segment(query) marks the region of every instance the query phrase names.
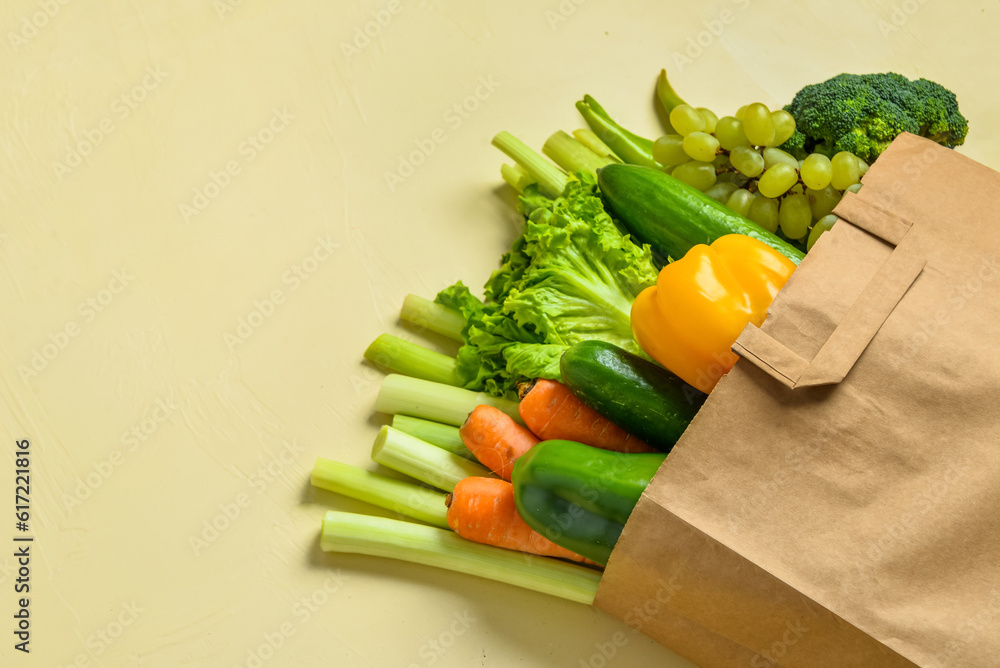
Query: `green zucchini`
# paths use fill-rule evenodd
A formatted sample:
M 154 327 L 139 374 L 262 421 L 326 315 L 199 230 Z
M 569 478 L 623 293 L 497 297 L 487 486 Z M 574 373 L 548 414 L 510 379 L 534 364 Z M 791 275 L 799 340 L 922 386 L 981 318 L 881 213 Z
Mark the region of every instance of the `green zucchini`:
M 742 234 L 755 238 L 773 248 L 797 264 L 803 259 L 804 254 L 798 249 L 694 188 L 658 169 L 634 165 L 611 164 L 597 170 L 598 183 L 607 211 L 623 225 L 637 243 L 648 244 L 661 262 L 683 257 L 691 247 L 700 244 L 709 244 L 726 234 Z
M 660 366 L 626 351 L 610 343 L 597 340 L 586 340 L 572 346 L 561 356 L 560 369 L 562 380 L 576 397 L 602 415 L 656 449 L 666 452 L 675 444 L 705 400 L 705 395 Z

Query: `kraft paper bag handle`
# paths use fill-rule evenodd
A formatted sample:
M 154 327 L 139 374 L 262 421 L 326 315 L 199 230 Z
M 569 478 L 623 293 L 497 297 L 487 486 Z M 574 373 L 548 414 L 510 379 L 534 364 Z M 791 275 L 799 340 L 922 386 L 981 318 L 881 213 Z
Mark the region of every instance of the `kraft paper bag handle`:
M 835 384 L 842 381 L 925 266 L 926 259 L 910 224 L 868 203 L 853 193 L 847 193 L 835 210 L 842 224 L 847 223 L 866 231 L 895 247 L 891 254 L 859 296 L 812 361 L 806 360 L 752 324 L 748 324 L 731 349 L 790 388 Z

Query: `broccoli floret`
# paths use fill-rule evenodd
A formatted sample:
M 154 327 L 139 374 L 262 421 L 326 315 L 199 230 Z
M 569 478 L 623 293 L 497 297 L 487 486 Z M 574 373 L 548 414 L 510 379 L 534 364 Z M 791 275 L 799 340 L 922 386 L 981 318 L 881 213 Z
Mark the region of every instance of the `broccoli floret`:
M 863 75 L 841 74 L 824 82 L 803 87 L 785 109 L 796 119 L 796 133 L 781 148 L 800 157 L 812 151 L 831 155 L 841 151 L 850 151 L 870 164 L 903 131 L 926 137 L 951 148 L 962 144 L 968 131 L 968 122 L 960 112 L 955 94 L 935 82 L 924 79 L 912 81 L 895 72 Z

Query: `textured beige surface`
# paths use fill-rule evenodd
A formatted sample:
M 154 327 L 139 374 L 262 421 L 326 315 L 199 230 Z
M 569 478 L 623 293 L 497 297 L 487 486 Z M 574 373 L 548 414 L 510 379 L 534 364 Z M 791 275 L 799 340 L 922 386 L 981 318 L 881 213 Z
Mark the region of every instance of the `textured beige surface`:
M 381 418 L 371 411 L 380 374 L 360 363 L 364 346 L 383 330 L 418 338 L 396 322 L 405 293 L 431 294 L 458 278 L 480 286 L 517 230 L 489 138 L 505 128 L 537 147 L 551 131 L 582 126 L 572 102 L 589 92 L 636 132 L 656 135 L 651 83 L 664 65 L 682 96 L 726 114 L 747 101 L 784 104 L 801 86 L 840 72 L 892 70 L 942 81 L 957 93 L 973 126 L 964 154 L 1000 167 L 1000 142 L 990 125 L 1000 114 L 995 60 L 1000 8 L 995 2 L 783 3 L 724 1 L 713 4 L 591 0 L 497 3 L 434 0 L 268 3 L 257 0 L 193 0 L 177 3 L 16 0 L 0 8 L 0 206 L 0 496 L 6 521 L 0 534 L 1 663 L 6 666 L 685 666 L 686 662 L 602 612 L 491 582 L 386 560 L 322 555 L 316 539 L 325 509 L 376 510 L 309 489 L 308 474 L 318 455 L 364 465 Z M 31 440 L 31 655 L 14 651 L 14 440 Z

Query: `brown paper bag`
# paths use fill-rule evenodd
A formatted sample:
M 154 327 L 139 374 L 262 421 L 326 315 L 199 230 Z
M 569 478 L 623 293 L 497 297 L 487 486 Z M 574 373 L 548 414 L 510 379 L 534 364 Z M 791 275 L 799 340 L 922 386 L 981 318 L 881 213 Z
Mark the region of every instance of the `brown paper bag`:
M 842 220 L 822 238 L 779 294 L 762 328 L 747 327 L 733 349 L 743 357 L 719 384 L 642 497 L 612 555 L 595 604 L 703 666 L 879 667 L 884 666 L 1000 666 L 1000 279 L 1000 175 L 950 149 L 904 134 L 873 164 L 858 195 L 848 195 L 835 211 Z

